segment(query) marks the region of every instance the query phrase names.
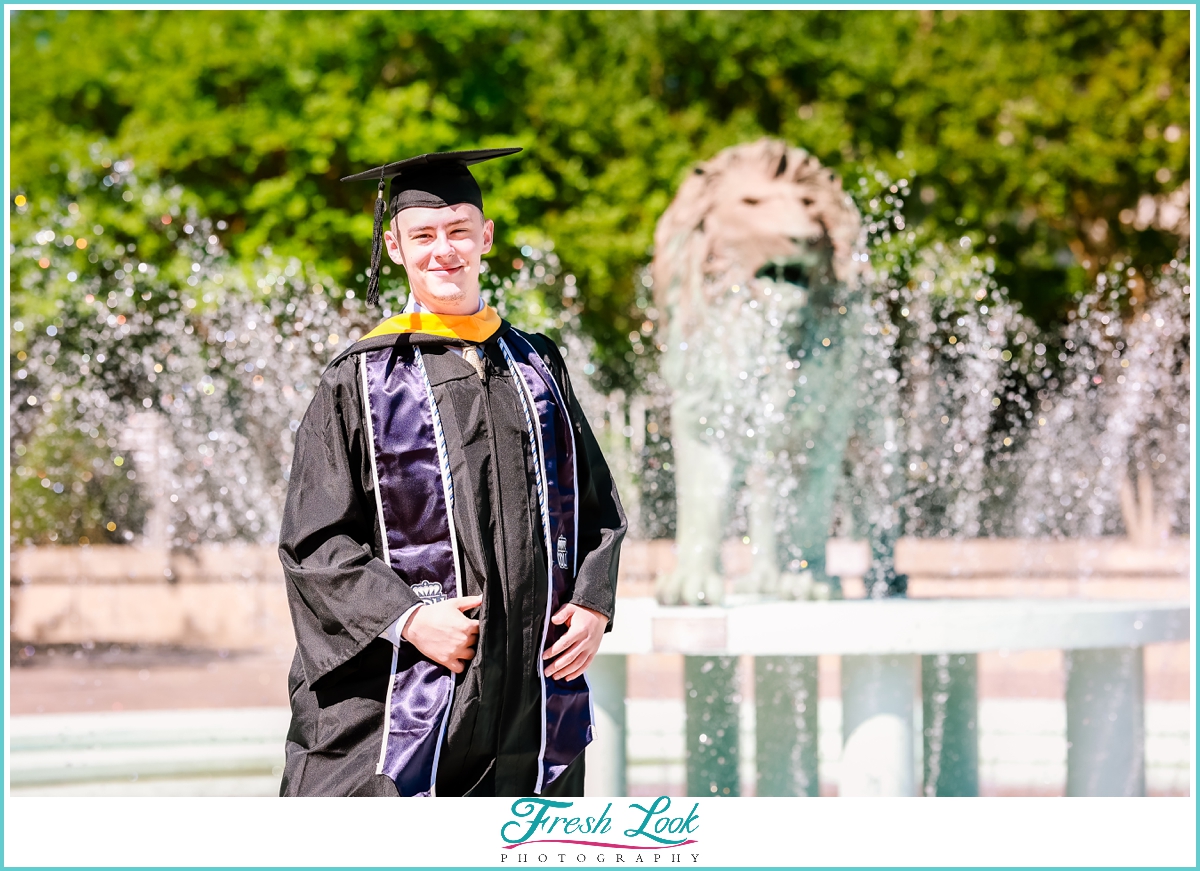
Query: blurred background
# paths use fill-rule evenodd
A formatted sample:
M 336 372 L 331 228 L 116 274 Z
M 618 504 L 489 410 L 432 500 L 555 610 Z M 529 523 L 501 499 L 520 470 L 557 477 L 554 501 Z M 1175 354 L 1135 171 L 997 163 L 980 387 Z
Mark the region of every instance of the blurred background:
M 522 144 L 520 158 L 476 167 L 498 243 L 486 262 L 485 296 L 517 326 L 549 333 L 565 348 L 577 390 L 614 469 L 632 523 L 618 591 L 625 601 L 696 604 L 675 585 L 692 463 L 676 466 L 683 375 L 708 364 L 678 355 L 678 293 L 656 279 L 655 228 L 693 167 L 733 147 L 770 138 L 804 150 L 836 176 L 860 218 L 853 256 L 859 278 L 821 299 L 782 262 L 751 277 L 784 307 L 730 308 L 743 353 L 692 435 L 729 469 L 712 518 L 719 602 L 739 604 L 867 599 L 1036 599 L 1189 605 L 1191 568 L 1190 134 L 1189 25 L 1186 11 L 154 11 L 14 11 L 11 18 L 9 362 L 10 725 L 13 794 L 270 794 L 278 790 L 293 638 L 275 546 L 295 431 L 325 363 L 407 299 L 402 269 L 383 267 L 383 313 L 364 307 L 374 189 L 337 178 L 411 153 Z M 718 774 L 703 768 L 687 700 L 703 658 L 662 649 L 620 657 L 623 791 L 638 794 L 705 794 L 723 776 L 723 794 L 771 794 L 762 771 L 762 687 L 753 656 L 714 659 L 730 724 Z M 1071 644 L 969 652 L 973 794 L 1069 794 Z M 1187 795 L 1191 776 L 1190 643 L 1176 630 L 1135 648 L 1141 793 Z M 838 653 L 805 655 L 809 690 L 804 793 L 843 794 L 845 676 Z M 941 743 L 948 663 L 926 654 L 912 709 L 919 792 L 946 795 L 928 761 Z M 685 336 L 694 348 L 725 347 L 711 324 Z

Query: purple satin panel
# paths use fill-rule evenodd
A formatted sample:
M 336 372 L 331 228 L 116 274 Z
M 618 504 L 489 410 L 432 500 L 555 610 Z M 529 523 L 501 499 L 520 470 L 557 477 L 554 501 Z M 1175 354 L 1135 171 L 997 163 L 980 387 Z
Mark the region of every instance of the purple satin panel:
M 513 329 L 506 336 L 520 374 L 533 395 L 545 456 L 547 506 L 550 519 L 550 558 L 552 580 L 551 613 L 555 613 L 566 601 L 574 579 L 576 552 L 575 457 L 569 417 L 563 395 L 548 369 L 527 340 Z M 546 745 L 543 761 L 543 787 L 551 782 L 581 753 L 592 739 L 590 692 L 586 680 L 581 676 L 569 681 L 546 678 Z M 543 646 L 546 650 L 566 632 L 566 627 L 551 623 Z M 559 537 L 565 540 L 565 557 L 559 565 Z
M 409 643 L 400 646 L 396 673 L 392 676 L 391 703 L 387 715 L 388 743 L 384 756 L 383 773 L 392 778 L 402 796 L 430 796 L 433 785 L 436 749 L 442 723 L 451 694 L 452 680 L 447 669 L 426 659 Z
M 390 565 L 427 602 L 457 596 L 456 575 L 446 500 L 427 385 L 411 348 L 395 354 L 391 348 L 364 354 L 380 497 Z M 450 699 L 453 680 L 449 670 L 424 658 L 411 644 L 400 645 L 396 673 L 392 678 L 383 769 L 396 783 L 401 795 L 429 795 L 435 778 L 434 763 L 444 714 Z
M 440 584 L 444 597 L 456 597 L 454 557 L 450 542 L 449 517 L 425 380 L 409 348 L 394 357 L 391 348 L 365 354 L 380 492 L 391 566 L 412 586 L 428 580 Z

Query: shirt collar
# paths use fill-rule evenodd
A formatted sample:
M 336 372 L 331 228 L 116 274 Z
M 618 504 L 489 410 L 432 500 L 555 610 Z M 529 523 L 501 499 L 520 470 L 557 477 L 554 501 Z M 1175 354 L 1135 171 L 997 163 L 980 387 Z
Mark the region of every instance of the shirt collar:
M 408 299 L 402 313 L 406 314 L 419 312 L 426 313 L 431 311 L 418 302 L 414 293 L 410 292 Z M 476 314 L 482 312 L 486 306 L 481 294 L 478 308 Z

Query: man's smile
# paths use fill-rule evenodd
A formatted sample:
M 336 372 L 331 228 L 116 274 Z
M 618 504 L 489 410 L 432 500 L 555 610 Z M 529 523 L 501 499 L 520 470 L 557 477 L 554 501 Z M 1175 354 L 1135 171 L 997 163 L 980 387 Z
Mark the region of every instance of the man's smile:
M 393 227 L 383 234 L 389 256 L 407 271 L 411 293 L 418 302 L 441 314 L 473 314 L 479 309 L 481 258 L 490 251 L 494 224 L 484 218 L 479 208 L 470 202 L 442 207 L 415 207 L 401 211 L 393 219 Z

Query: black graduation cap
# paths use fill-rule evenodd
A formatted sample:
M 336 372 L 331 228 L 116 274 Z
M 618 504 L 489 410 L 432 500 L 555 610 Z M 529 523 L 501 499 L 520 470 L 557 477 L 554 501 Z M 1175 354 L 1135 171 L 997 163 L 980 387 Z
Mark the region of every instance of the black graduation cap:
M 382 247 L 385 180 L 392 179 L 388 203 L 391 216 L 409 207 L 441 207 L 466 203 L 472 204 L 483 210 L 482 192 L 468 169 L 470 165 L 520 152 L 520 146 L 423 154 L 342 178 L 343 182 L 372 180 L 379 182 L 375 209 L 370 272 L 367 295 L 368 305 L 378 305 L 378 286 Z

